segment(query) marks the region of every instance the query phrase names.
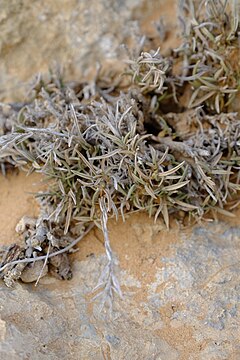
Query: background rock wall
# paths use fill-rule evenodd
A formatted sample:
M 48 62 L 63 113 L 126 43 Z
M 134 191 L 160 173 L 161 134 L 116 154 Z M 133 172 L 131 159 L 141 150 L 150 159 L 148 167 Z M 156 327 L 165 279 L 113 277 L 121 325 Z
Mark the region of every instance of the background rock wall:
M 176 1 L 156 0 L 152 1 L 146 0 L 32 0 L 0 0 L 0 101 L 11 101 L 22 100 L 25 89 L 24 83 L 32 78 L 34 74 L 41 72 L 47 72 L 50 67 L 58 64 L 64 67 L 66 71 L 66 78 L 78 80 L 89 75 L 91 71 L 95 70 L 97 62 L 111 64 L 119 57 L 119 48 L 122 43 L 128 42 L 138 27 L 138 21 L 145 31 L 151 25 L 153 20 L 158 19 L 164 12 L 169 13 L 168 9 Z M 166 3 L 168 8 L 163 8 Z

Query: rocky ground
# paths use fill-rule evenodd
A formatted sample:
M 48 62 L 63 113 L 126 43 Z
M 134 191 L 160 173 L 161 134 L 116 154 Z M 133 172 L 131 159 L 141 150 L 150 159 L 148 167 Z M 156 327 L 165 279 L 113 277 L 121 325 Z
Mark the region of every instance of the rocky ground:
M 93 299 L 93 290 L 106 261 L 102 236 L 99 230 L 93 230 L 79 245 L 79 251 L 72 255 L 73 280 L 64 282 L 48 276 L 41 279 L 39 285 L 18 283 L 12 290 L 0 282 L 0 357 L 10 360 L 31 359 L 59 359 L 168 360 L 174 359 L 233 360 L 240 358 L 240 317 L 239 313 L 240 287 L 240 224 L 238 211 L 235 218 L 223 218 L 218 221 L 207 221 L 194 225 L 183 226 L 179 220 L 171 219 L 171 227 L 168 232 L 160 219 L 156 224 L 144 214 L 130 215 L 125 223 L 111 221 L 110 226 L 110 239 L 118 264 L 115 271 L 121 285 L 123 299 L 115 297 L 112 315 L 105 311 L 99 312 L 99 302 Z M 2 0 L 0 19 L 0 101 L 20 101 L 25 90 L 24 82 L 40 71 L 46 71 L 55 61 L 64 65 L 68 80 L 78 79 L 95 71 L 97 61 L 104 62 L 105 66 L 118 66 L 117 58 L 121 52 L 120 44 L 133 41 L 132 31 L 141 31 L 150 34 L 153 29 L 153 22 L 162 16 L 167 30 L 163 46 L 163 52 L 178 41 L 176 37 L 176 2 L 160 0 L 152 1 L 143 0 L 57 1 L 12 1 Z M 0 245 L 18 242 L 15 226 L 23 215 L 37 216 L 38 208 L 31 193 L 39 189 L 39 177 L 13 173 L 4 178 L 0 175 Z

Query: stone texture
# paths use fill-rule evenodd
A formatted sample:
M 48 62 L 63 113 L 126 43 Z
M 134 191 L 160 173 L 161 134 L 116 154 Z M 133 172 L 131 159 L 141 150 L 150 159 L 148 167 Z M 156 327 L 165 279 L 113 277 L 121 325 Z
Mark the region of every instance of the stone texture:
M 29 284 L 18 284 L 15 289 L 9 289 L 1 285 L 0 307 L 1 311 L 0 332 L 1 339 L 0 358 L 15 359 L 110 359 L 117 360 L 176 359 L 227 360 L 239 358 L 240 318 L 239 312 L 240 288 L 240 268 L 239 264 L 240 248 L 240 226 L 230 226 L 223 222 L 211 224 L 207 226 L 197 226 L 192 229 L 179 231 L 178 225 L 172 225 L 172 229 L 167 233 L 160 221 L 154 227 L 151 219 L 144 215 L 137 215 L 129 218 L 126 223 L 110 223 L 111 242 L 119 262 L 116 274 L 120 282 L 124 296 L 123 300 L 116 297 L 114 301 L 112 318 L 106 308 L 100 313 L 98 300 L 92 301 L 92 291 L 103 269 L 106 259 L 103 253 L 102 239 L 99 231 L 93 231 L 80 245 L 80 251 L 73 255 L 73 279 L 65 283 L 49 277 L 40 280 L 40 284 L 37 288 Z M 147 231 L 150 237 L 146 243 Z
M 157 0 L 153 1 L 143 0 L 47 0 L 40 1 L 36 0 L 0 0 L 0 101 L 7 100 L 13 101 L 21 100 L 26 89 L 24 83 L 40 72 L 47 72 L 50 67 L 58 64 L 66 70 L 65 74 L 67 79 L 80 80 L 84 77 L 89 77 L 91 73 L 96 71 L 96 62 L 113 65 L 119 57 L 119 48 L 122 43 L 126 43 L 138 29 L 137 20 L 153 22 L 151 21 L 160 17 L 162 4 L 167 0 Z
M 119 45 L 124 42 L 134 28 L 134 23 L 131 19 L 133 10 L 144 2 L 136 0 L 123 0 L 119 1 L 107 0 L 58 0 L 46 0 L 42 1 L 32 0 L 0 0 L 0 6 L 1 10 L 0 17 L 0 96 L 2 100 L 8 99 L 13 100 L 21 99 L 24 91 L 24 82 L 32 78 L 36 73 L 48 71 L 49 67 L 58 64 L 66 69 L 66 78 L 77 80 L 87 76 L 96 68 L 96 63 L 116 58 Z
M 129 15 L 132 6 L 126 8 L 119 3 L 118 9 L 121 14 L 119 18 L 116 9 L 111 8 L 112 1 L 78 1 L 74 0 L 46 1 L 32 1 L 26 0 L 22 1 L 14 0 L 10 2 L 2 1 L 0 22 L 1 80 L 0 81 L 2 96 L 10 97 L 12 86 L 20 95 L 23 82 L 40 71 L 46 72 L 55 62 L 67 68 L 68 72 L 72 72 L 76 81 L 76 68 L 79 67 L 83 76 L 96 66 L 96 62 L 101 60 L 105 52 L 111 59 L 115 54 L 117 33 L 118 27 L 122 35 L 123 22 L 129 19 Z M 108 31 L 110 22 L 112 27 L 112 32 Z M 132 1 L 135 7 L 136 2 Z

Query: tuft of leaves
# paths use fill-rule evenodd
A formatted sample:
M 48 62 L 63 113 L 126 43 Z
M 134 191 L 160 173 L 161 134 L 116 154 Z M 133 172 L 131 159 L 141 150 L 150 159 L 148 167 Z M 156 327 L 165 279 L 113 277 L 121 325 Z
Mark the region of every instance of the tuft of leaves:
M 239 4 L 237 1 L 215 0 L 207 1 L 203 7 L 203 2 L 188 0 L 182 2 L 182 17 L 184 41 L 182 45 L 177 51 L 178 55 L 183 56 L 185 63 L 185 69 L 186 73 L 181 77 L 181 81 L 188 81 L 193 91 L 188 106 L 192 108 L 203 104 L 208 107 L 209 111 L 218 113 L 229 110 L 229 106 L 240 89 L 239 42 L 240 25 L 239 20 Z

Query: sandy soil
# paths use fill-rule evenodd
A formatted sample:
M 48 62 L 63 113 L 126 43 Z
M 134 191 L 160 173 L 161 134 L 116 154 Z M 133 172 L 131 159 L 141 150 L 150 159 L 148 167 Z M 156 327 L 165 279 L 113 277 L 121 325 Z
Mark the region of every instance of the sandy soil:
M 28 176 L 24 173 L 20 173 L 16 171 L 6 176 L 0 175 L 0 189 L 1 193 L 0 200 L 0 244 L 10 244 L 17 240 L 17 234 L 15 230 L 16 225 L 21 218 L 25 215 L 36 216 L 38 215 L 38 207 L 37 203 L 34 198 L 33 193 L 37 192 L 40 188 L 41 179 L 39 175 L 35 174 Z

